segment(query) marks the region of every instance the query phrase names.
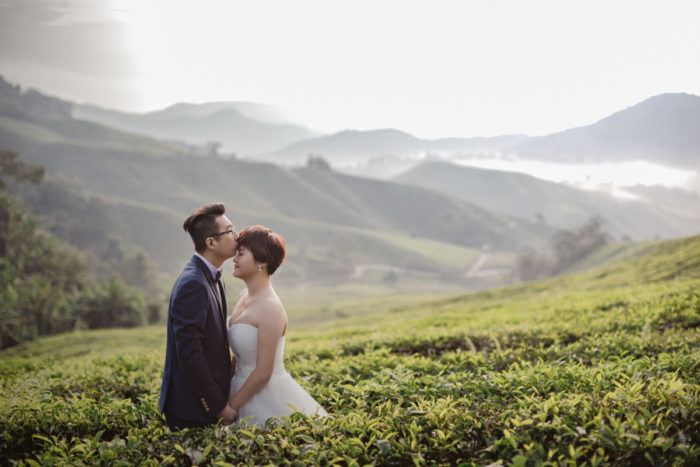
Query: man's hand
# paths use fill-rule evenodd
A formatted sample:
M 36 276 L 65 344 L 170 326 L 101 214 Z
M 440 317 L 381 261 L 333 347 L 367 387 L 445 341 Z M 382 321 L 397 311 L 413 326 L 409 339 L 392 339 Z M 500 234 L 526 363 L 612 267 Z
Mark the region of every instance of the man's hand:
M 232 407 L 227 403 L 224 408 L 218 415 L 218 416 L 222 421 L 224 425 L 229 425 L 233 424 L 238 417 L 238 411 Z

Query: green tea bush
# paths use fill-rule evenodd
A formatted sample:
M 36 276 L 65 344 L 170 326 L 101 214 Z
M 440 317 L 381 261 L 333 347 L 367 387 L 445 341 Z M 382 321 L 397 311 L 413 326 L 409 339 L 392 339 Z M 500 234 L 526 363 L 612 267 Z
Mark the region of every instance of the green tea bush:
M 440 301 L 422 306 L 422 315 L 407 305 L 404 320 L 397 311 L 368 322 L 352 322 L 332 330 L 290 330 L 287 346 L 287 369 L 332 415 L 327 419 L 316 419 L 297 414 L 265 427 L 223 426 L 170 433 L 156 407 L 164 354 L 164 332 L 160 327 L 89 332 L 55 337 L 3 352 L 0 367 L 2 393 L 0 411 L 0 462 L 4 464 L 47 465 L 77 464 L 170 465 L 490 465 L 694 465 L 700 461 L 700 337 L 694 324 L 700 283 L 688 280 L 591 291 L 560 290 L 513 297 L 505 292 Z

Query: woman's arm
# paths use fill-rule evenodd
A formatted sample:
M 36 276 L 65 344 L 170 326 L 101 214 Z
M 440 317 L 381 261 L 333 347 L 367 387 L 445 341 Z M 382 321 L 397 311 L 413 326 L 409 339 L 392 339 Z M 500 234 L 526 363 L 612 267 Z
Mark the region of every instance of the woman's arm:
M 247 402 L 266 385 L 273 373 L 277 347 L 286 325 L 285 313 L 281 304 L 266 304 L 264 309 L 260 309 L 260 318 L 258 324 L 257 355 L 255 368 L 251 373 L 244 384 L 231 398 L 228 403 L 237 410 Z

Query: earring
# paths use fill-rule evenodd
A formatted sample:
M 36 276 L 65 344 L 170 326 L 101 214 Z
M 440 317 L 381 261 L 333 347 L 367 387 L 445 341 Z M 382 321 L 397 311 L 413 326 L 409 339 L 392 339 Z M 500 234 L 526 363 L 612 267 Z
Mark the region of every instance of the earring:
M 262 272 L 262 265 L 259 263 L 258 262 L 257 269 L 258 267 L 258 272 Z

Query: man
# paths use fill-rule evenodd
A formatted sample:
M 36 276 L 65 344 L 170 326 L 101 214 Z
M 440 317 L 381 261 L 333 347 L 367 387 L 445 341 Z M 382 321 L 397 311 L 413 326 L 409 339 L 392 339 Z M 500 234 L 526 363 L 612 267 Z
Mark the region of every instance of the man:
M 221 267 L 226 260 L 234 256 L 237 245 L 237 233 L 225 214 L 224 204 L 214 203 L 200 207 L 185 220 L 183 227 L 191 236 L 196 252 L 187 264 L 173 286 L 168 311 L 166 356 L 159 405 L 171 430 L 175 431 L 189 427 L 203 427 L 222 420 L 224 424 L 231 424 L 237 417 L 236 411 L 227 404 L 231 373 L 231 360 L 227 336 L 226 316 L 227 312 L 223 287 L 219 279 Z

